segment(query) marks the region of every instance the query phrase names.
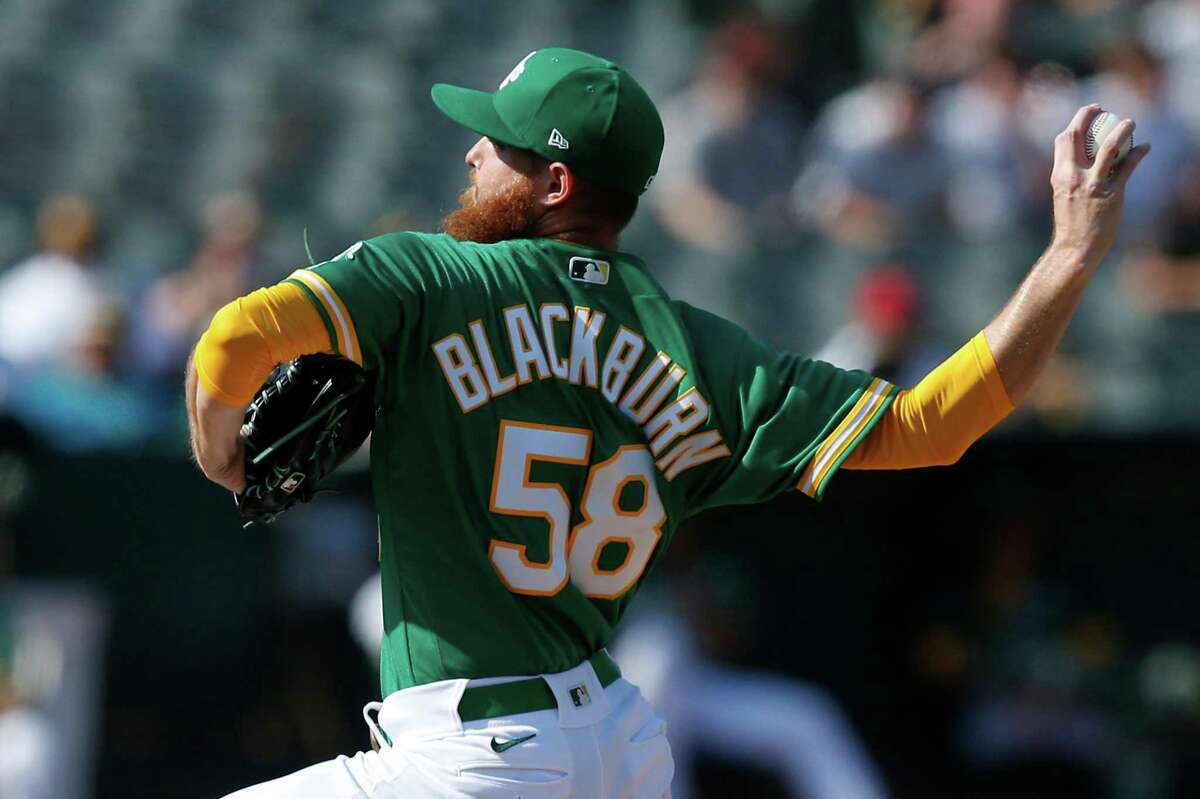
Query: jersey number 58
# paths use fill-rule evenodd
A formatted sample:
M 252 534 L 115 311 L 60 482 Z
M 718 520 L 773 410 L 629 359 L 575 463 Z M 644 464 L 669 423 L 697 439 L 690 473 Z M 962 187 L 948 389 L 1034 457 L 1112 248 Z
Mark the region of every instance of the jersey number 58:
M 541 518 L 549 524 L 549 561 L 541 564 L 527 559 L 525 546 L 491 539 L 489 557 L 505 586 L 514 593 L 552 597 L 564 588 L 568 579 L 589 598 L 614 599 L 626 592 L 640 577 L 652 555 L 667 516 L 655 485 L 653 460 L 645 445 L 621 446 L 612 457 L 590 468 L 580 506 L 582 521 L 570 530 L 571 500 L 559 483 L 530 482 L 531 465 L 537 460 L 586 466 L 590 461 L 592 432 L 586 429 L 534 424 L 505 420 L 501 423 L 489 508 L 496 514 Z M 601 569 L 599 561 L 605 546 L 618 541 L 628 547 L 623 563 L 612 569 Z M 637 510 L 624 510 L 618 505 L 624 487 L 637 480 L 643 484 L 643 502 Z

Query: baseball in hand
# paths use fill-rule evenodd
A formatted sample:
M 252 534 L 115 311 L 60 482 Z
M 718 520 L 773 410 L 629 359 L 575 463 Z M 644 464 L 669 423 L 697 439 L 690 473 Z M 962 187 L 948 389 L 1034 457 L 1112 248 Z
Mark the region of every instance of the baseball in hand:
M 1094 161 L 1104 140 L 1111 135 L 1121 121 L 1116 115 L 1106 111 L 1102 111 L 1094 118 L 1085 135 L 1085 152 L 1088 158 Z M 1121 144 L 1112 165 L 1114 169 L 1129 152 L 1132 146 L 1132 133 Z

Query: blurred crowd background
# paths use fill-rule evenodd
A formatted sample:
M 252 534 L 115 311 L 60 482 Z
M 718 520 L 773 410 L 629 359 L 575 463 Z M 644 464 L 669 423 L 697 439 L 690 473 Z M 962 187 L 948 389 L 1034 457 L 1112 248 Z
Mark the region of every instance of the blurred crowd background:
M 517 4 L 422 0 L 0 0 L 0 799 L 214 795 L 365 744 L 356 710 L 377 693 L 366 621 L 347 625 L 347 611 L 373 572 L 375 526 L 361 461 L 342 475 L 345 489 L 263 531 L 240 532 L 228 501 L 187 464 L 180 375 L 190 346 L 223 303 L 365 237 L 396 229 L 434 230 L 468 180 L 462 157 L 473 138 L 436 113 L 427 92 L 436 80 L 490 89 L 531 49 L 574 45 L 617 60 L 641 80 L 662 111 L 667 143 L 659 175 L 622 241 L 674 295 L 735 320 L 771 343 L 910 385 L 984 325 L 1012 292 L 1050 237 L 1048 180 L 1054 136 L 1086 101 L 1137 121 L 1136 139 L 1155 148 L 1130 182 L 1119 243 L 1094 280 L 1057 359 L 1029 403 L 954 470 L 901 475 L 844 475 L 823 507 L 792 498 L 691 523 L 630 621 L 645 640 L 678 633 L 677 647 L 625 644 L 648 680 L 694 666 L 694 688 L 668 697 L 682 731 L 745 707 L 753 728 L 782 731 L 739 752 L 677 737 L 689 780 L 676 796 L 1088 796 L 1155 799 L 1200 794 L 1200 603 L 1196 603 L 1200 342 L 1200 1 L 1188 0 L 534 0 Z M 695 697 L 725 697 L 705 717 Z

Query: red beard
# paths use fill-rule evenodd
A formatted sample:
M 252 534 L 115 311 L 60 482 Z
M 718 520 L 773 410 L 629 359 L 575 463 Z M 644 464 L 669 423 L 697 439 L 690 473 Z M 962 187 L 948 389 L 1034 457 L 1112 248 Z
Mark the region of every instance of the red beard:
M 536 220 L 535 213 L 536 205 L 533 181 L 523 175 L 517 177 L 512 185 L 495 195 L 484 200 L 476 200 L 473 187 L 466 189 L 459 197 L 460 208 L 452 212 L 441 221 L 440 229 L 460 241 L 470 241 L 484 244 L 530 237 Z

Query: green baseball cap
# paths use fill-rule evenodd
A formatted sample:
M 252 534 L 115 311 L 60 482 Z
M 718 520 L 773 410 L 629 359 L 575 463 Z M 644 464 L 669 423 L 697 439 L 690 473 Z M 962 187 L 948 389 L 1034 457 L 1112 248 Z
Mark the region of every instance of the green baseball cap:
M 629 74 L 612 62 L 575 49 L 549 48 L 534 51 L 521 60 L 493 93 L 438 83 L 431 88 L 432 101 L 448 117 L 471 130 L 509 146 L 530 150 L 549 160 L 563 162 L 580 175 L 599 184 L 640 196 L 656 175 L 664 143 L 663 127 L 658 111 L 642 87 Z

